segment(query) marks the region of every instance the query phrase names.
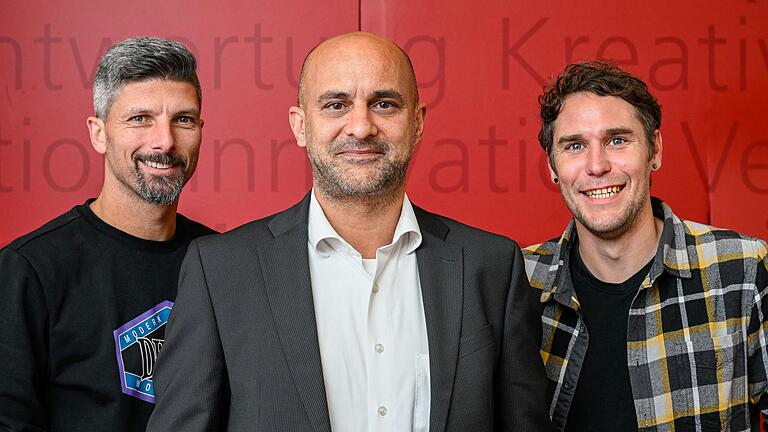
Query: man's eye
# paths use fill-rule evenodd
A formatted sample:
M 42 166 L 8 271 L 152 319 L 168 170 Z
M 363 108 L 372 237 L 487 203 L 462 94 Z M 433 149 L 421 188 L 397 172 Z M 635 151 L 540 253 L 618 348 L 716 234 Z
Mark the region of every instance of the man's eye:
M 395 107 L 395 106 L 392 102 L 386 101 L 380 101 L 373 105 L 374 109 L 385 110 L 389 110 Z
M 177 122 L 183 124 L 190 124 L 194 122 L 194 121 L 191 117 L 185 116 L 181 116 L 177 118 Z
M 137 116 L 130 117 L 129 120 L 130 122 L 139 123 L 145 121 L 145 116 L 143 115 L 135 115 Z
M 572 142 L 574 143 L 570 143 L 565 146 L 565 150 L 572 151 L 578 151 L 584 148 L 583 144 L 578 142 Z
M 609 140 L 609 144 L 614 145 L 620 145 L 625 143 L 627 141 L 623 138 L 619 137 L 614 137 Z
M 339 111 L 344 109 L 345 107 L 344 103 L 338 102 L 334 102 L 327 104 L 325 107 L 333 111 Z

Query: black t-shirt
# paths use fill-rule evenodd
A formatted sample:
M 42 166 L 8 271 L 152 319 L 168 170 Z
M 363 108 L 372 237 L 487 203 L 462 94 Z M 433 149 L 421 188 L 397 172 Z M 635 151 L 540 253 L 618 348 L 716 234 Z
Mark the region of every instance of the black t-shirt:
M 627 362 L 627 331 L 628 315 L 631 303 L 644 279 L 648 274 L 653 260 L 623 283 L 606 283 L 592 275 L 581 259 L 576 242 L 571 250 L 569 269 L 589 337 L 587 350 L 570 410 L 565 430 L 570 432 L 577 431 L 625 432 L 638 430 Z
M 105 431 L 143 431 L 153 407 L 152 373 L 157 353 L 162 346 L 166 322 L 175 298 L 180 266 L 190 240 L 213 231 L 178 214 L 176 232 L 173 240 L 160 242 L 144 240 L 127 234 L 105 223 L 94 214 L 87 203 L 76 207 L 37 230 L 16 240 L 0 251 L 0 411 L 0 430 Z

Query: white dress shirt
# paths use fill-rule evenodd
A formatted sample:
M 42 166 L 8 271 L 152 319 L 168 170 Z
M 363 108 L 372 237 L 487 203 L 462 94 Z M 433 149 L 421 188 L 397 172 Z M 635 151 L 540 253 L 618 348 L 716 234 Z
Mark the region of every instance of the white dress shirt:
M 406 195 L 391 244 L 378 248 L 375 259 L 365 259 L 337 234 L 325 216 L 312 191 L 309 213 L 308 238 L 309 263 L 320 351 L 331 425 L 333 432 L 390 431 L 428 431 L 430 409 L 429 359 L 426 326 L 415 250 L 420 245 L 422 237 L 411 203 Z

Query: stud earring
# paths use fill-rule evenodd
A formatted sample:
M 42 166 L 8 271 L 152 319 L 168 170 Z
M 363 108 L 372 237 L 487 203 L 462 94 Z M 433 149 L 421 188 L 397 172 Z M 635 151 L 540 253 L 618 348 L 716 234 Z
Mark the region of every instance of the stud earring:
M 658 169 L 658 166 L 655 162 L 653 165 L 652 163 L 652 168 L 654 171 Z
M 552 180 L 554 184 L 558 184 L 559 183 L 559 179 L 556 177 L 554 177 L 553 180 Z

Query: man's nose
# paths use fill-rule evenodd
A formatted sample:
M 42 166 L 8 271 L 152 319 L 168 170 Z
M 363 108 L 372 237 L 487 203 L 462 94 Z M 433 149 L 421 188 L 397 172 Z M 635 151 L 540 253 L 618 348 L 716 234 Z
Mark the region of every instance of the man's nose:
M 598 176 L 603 175 L 611 170 L 611 164 L 606 149 L 600 145 L 591 145 L 587 153 L 587 157 L 586 170 L 589 175 Z
M 175 145 L 175 138 L 174 129 L 171 121 L 165 120 L 158 120 L 152 128 L 150 142 L 151 148 L 158 151 L 167 152 L 171 150 Z
M 366 105 L 355 105 L 349 114 L 349 120 L 345 127 L 344 132 L 347 136 L 353 136 L 360 140 L 366 139 L 371 136 L 374 136 L 379 132 L 371 116 L 373 115 Z

